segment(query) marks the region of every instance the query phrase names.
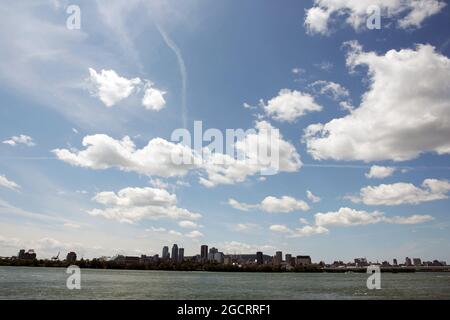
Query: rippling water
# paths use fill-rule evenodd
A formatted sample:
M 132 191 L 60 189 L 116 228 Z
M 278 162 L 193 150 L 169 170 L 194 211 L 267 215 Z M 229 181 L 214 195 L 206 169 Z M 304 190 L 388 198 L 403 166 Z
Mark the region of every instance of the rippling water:
M 63 268 L 9 267 L 0 267 L 0 299 L 450 299 L 450 273 L 406 273 L 400 274 L 382 273 L 381 278 L 381 290 L 368 290 L 366 286 L 367 275 L 354 273 L 345 274 L 317 273 L 235 273 L 119 270 L 103 270 L 81 269 L 81 290 L 68 290 L 65 285 L 68 275 Z

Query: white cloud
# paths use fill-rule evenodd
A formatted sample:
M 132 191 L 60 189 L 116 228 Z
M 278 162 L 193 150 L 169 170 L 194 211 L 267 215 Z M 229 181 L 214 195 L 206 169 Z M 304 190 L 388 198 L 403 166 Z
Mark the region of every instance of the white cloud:
M 149 184 L 156 188 L 164 189 L 168 189 L 170 184 L 160 179 L 156 178 L 152 179 L 150 179 Z
M 178 222 L 178 225 L 183 228 L 190 228 L 192 229 L 197 228 L 200 226 L 196 223 L 191 221 L 185 220 Z
M 229 199 L 228 200 L 228 204 L 232 207 L 238 210 L 243 211 L 248 211 L 251 209 L 257 208 L 259 206 L 257 205 L 253 205 L 239 202 L 236 200 L 232 198 L 231 198 Z
M 306 211 L 310 209 L 307 203 L 301 200 L 298 200 L 292 197 L 288 196 L 282 196 L 281 198 L 277 198 L 272 196 L 268 196 L 261 202 L 260 206 L 261 210 L 272 213 L 280 212 L 284 213 L 301 210 L 302 211 Z
M 161 138 L 155 138 L 149 141 L 148 145 L 139 150 L 127 135 L 121 140 L 116 140 L 103 133 L 84 137 L 82 143 L 86 149 L 81 151 L 64 149 L 56 149 L 51 151 L 61 160 L 75 166 L 85 167 L 93 169 L 106 169 L 114 167 L 118 168 L 123 171 L 131 172 L 136 172 L 141 174 L 165 177 L 185 175 L 190 169 L 194 168 L 194 164 L 175 164 L 172 157 L 179 157 L 181 159 L 183 155 L 189 155 L 193 158 L 193 154 L 191 149 L 181 144 L 175 144 L 167 141 Z
M 302 224 L 309 225 L 308 219 L 307 221 L 305 218 L 299 218 L 299 222 Z
M 87 212 L 95 216 L 101 216 L 110 219 L 114 219 L 122 222 L 133 223 L 145 218 L 157 220 L 162 218 L 179 219 L 197 219 L 202 216 L 198 213 L 194 213 L 182 208 L 176 206 L 177 200 L 175 194 L 171 194 L 165 190 L 161 189 L 146 187 L 148 188 L 124 188 L 116 193 L 112 192 L 102 192 L 98 193 L 94 196 L 93 200 L 107 208 L 99 209 L 93 209 Z
M 292 197 L 288 196 L 283 196 L 279 198 L 271 196 L 267 196 L 258 204 L 251 204 L 241 203 L 231 198 L 228 200 L 228 204 L 234 208 L 238 210 L 244 211 L 248 211 L 252 209 L 259 209 L 266 212 L 273 213 L 286 213 L 300 210 L 305 211 L 309 210 L 308 204 L 302 200 L 298 200 Z
M 330 15 L 330 11 L 326 9 L 319 7 L 312 7 L 306 11 L 305 21 L 305 25 L 307 28 L 308 33 L 312 34 L 316 33 L 323 34 L 328 34 L 328 22 Z
M 211 187 L 221 184 L 233 184 L 245 181 L 247 177 L 270 170 L 274 174 L 273 170 L 284 172 L 295 172 L 303 165 L 295 148 L 291 143 L 283 139 L 281 134 L 276 135 L 278 130 L 265 121 L 258 121 L 256 125 L 256 129 L 246 135 L 235 144 L 235 148 L 242 158 L 234 158 L 226 154 L 215 152 L 211 153 L 207 147 L 203 149 L 205 157 L 202 158 L 187 146 L 181 143 L 176 144 L 160 138 L 155 138 L 149 141 L 148 145 L 138 150 L 132 140 L 126 135 L 122 140 L 116 140 L 105 134 L 97 134 L 84 137 L 82 143 L 85 149 L 80 151 L 75 149 L 55 149 L 51 151 L 61 160 L 75 166 L 101 170 L 115 167 L 123 171 L 163 177 L 184 176 L 191 170 L 197 170 L 206 173 L 205 177 L 201 175 L 199 182 L 207 187 Z M 267 159 L 261 159 L 261 153 L 272 155 Z
M 450 182 L 445 180 L 427 179 L 422 182 L 422 187 L 417 187 L 410 183 L 405 183 L 383 184 L 376 186 L 368 186 L 361 189 L 359 197 L 347 197 L 351 200 L 356 203 L 362 202 L 367 205 L 392 205 L 413 204 L 417 204 L 436 200 L 447 199 L 448 197 L 447 193 L 450 191 Z
M 2 175 L 0 175 L 0 186 L 16 191 L 18 191 L 21 187 L 17 183 L 6 178 L 6 176 Z
M 12 137 L 8 139 L 3 141 L 4 144 L 9 144 L 7 145 L 15 146 L 19 144 L 23 144 L 30 147 L 36 145 L 33 140 L 33 138 L 27 135 L 20 134 L 19 136 L 12 136 Z
M 171 230 L 167 233 L 170 235 L 178 237 L 182 237 L 183 235 L 182 233 L 174 230 Z
M 425 19 L 440 12 L 446 5 L 444 1 L 436 0 L 414 0 L 408 1 L 386 0 L 315 0 L 312 8 L 306 10 L 305 20 L 304 24 L 309 34 L 329 34 L 330 30 L 329 25 L 335 18 L 346 17 L 345 22 L 350 25 L 356 30 L 358 30 L 365 26 L 367 20 L 373 12 L 367 10 L 372 6 L 377 6 L 380 10 L 384 18 L 398 19 L 398 27 L 403 29 L 413 27 L 419 28 Z
M 145 90 L 145 92 L 142 101 L 143 106 L 147 109 L 150 110 L 158 111 L 164 108 L 166 104 L 166 102 L 164 98 L 164 94 L 166 94 L 166 92 L 159 90 L 155 88 L 150 87 Z
M 307 198 L 314 203 L 320 202 L 321 200 L 321 198 L 315 195 L 309 190 L 307 190 Z
M 292 231 L 292 230 L 288 228 L 288 227 L 284 225 L 276 224 L 277 225 L 272 225 L 268 228 L 272 231 L 282 233 L 291 233 Z
M 311 226 L 309 225 L 293 230 L 284 225 L 272 225 L 268 228 L 274 232 L 283 233 L 288 235 L 288 237 L 294 238 L 299 237 L 303 237 L 315 235 L 320 234 L 326 234 L 330 231 L 329 230 L 322 226 Z
M 195 230 L 192 231 L 184 235 L 187 237 L 190 238 L 197 238 L 202 237 L 205 235 L 199 231 Z
M 251 231 L 259 227 L 257 224 L 247 223 L 239 223 L 233 226 L 233 230 L 240 232 L 246 232 Z
M 370 169 L 370 171 L 364 175 L 368 178 L 371 178 L 382 179 L 390 176 L 394 173 L 396 169 L 393 167 L 389 167 L 373 165 Z
M 233 184 L 244 181 L 249 176 L 264 172 L 268 169 L 271 173 L 284 172 L 294 172 L 299 170 L 302 164 L 300 157 L 295 148 L 290 142 L 286 141 L 276 128 L 266 121 L 256 121 L 256 132 L 246 134 L 244 138 L 235 143 L 236 151 L 242 156 L 239 158 L 233 158 L 226 154 L 214 153 L 207 157 L 207 160 L 203 162 L 202 167 L 207 173 L 207 178 L 201 177 L 199 182 L 207 187 L 212 187 L 221 184 Z M 261 154 L 272 155 L 267 159 L 262 159 Z M 278 161 L 271 162 L 272 158 Z
M 368 66 L 371 83 L 369 90 L 363 95 L 360 106 L 344 117 L 334 119 L 325 124 L 313 124 L 307 127 L 303 139 L 307 146 L 308 152 L 316 159 L 355 160 L 371 161 L 382 160 L 391 160 L 400 161 L 414 159 L 422 153 L 433 151 L 439 154 L 446 154 L 450 153 L 450 81 L 450 59 L 438 53 L 429 45 L 418 45 L 416 49 L 390 50 L 384 55 L 379 55 L 373 52 L 363 52 L 361 46 L 356 42 L 351 42 L 347 62 L 351 68 L 361 65 Z
M 141 83 L 140 78 L 127 79 L 118 75 L 114 70 L 101 70 L 99 74 L 93 69 L 89 67 L 89 76 L 88 80 L 90 87 L 91 94 L 98 97 L 108 108 L 131 95 Z
M 317 226 L 352 226 L 376 224 L 382 222 L 396 224 L 414 224 L 427 222 L 433 220 L 433 217 L 429 215 L 415 215 L 403 217 L 399 216 L 388 217 L 382 212 L 376 211 L 372 212 L 368 212 L 361 210 L 357 210 L 346 207 L 344 207 L 335 212 L 319 213 L 315 214 L 315 222 Z
M 349 96 L 349 92 L 346 88 L 339 84 L 331 81 L 319 80 L 312 83 L 311 86 L 314 90 L 316 90 L 321 94 L 330 96 L 333 100 L 338 101 L 346 98 Z
M 282 89 L 277 96 L 269 100 L 263 107 L 267 115 L 278 121 L 283 121 L 292 122 L 309 112 L 321 111 L 322 107 L 316 103 L 313 97 L 307 93 L 303 93 L 296 90 Z

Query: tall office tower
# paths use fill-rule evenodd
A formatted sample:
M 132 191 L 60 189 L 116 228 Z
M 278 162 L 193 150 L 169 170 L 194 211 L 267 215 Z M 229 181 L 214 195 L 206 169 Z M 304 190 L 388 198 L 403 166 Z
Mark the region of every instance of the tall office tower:
M 172 248 L 171 254 L 172 260 L 172 262 L 177 263 L 178 261 L 178 248 L 177 244 L 174 244 Z
M 397 259 L 394 258 L 393 261 L 393 265 L 396 266 L 398 265 Z
M 184 261 L 184 248 L 179 248 L 178 253 L 178 262 L 180 262 L 180 263 Z
M 201 252 L 200 257 L 202 262 L 203 262 L 207 261 L 208 257 L 208 246 L 206 245 L 202 245 L 201 248 Z
M 281 251 L 277 251 L 274 257 L 273 262 L 274 265 L 281 265 L 282 261 L 282 253 Z
M 169 256 L 169 250 L 168 246 L 164 246 L 162 252 L 162 259 L 164 260 L 168 260 Z
M 291 256 L 291 254 L 286 254 L 285 256 L 285 260 L 287 265 L 291 265 L 292 254 Z
M 263 263 L 263 253 L 258 251 L 257 253 L 256 251 L 256 262 L 258 265 L 262 265 Z

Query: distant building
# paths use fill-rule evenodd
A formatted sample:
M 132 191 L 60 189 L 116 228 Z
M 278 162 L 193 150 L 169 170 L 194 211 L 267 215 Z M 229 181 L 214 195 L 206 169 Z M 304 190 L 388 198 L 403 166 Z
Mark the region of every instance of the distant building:
M 69 252 L 66 257 L 66 261 L 71 262 L 75 262 L 77 260 L 77 256 L 75 252 L 71 251 L 73 252 Z
M 220 264 L 223 264 L 224 262 L 224 254 L 221 252 L 216 252 L 214 255 L 214 261 L 215 261 Z
M 214 261 L 215 257 L 215 254 L 218 253 L 218 249 L 214 247 L 213 247 L 209 249 L 208 260 L 210 261 Z
M 257 252 L 256 253 L 256 264 L 261 265 L 263 264 L 263 253 L 259 251 Z
M 184 248 L 179 248 L 178 253 L 178 262 L 180 262 L 180 263 L 184 261 Z
M 393 259 L 393 264 L 394 266 L 398 266 L 398 264 L 397 259 Z
M 412 264 L 411 259 L 408 257 L 406 257 L 405 260 L 405 265 L 407 266 L 411 266 Z
M 422 264 L 422 263 L 420 258 L 413 258 L 413 262 L 414 266 L 421 266 Z
M 281 265 L 282 261 L 282 253 L 281 251 L 277 251 L 273 259 L 273 264 L 277 266 Z
M 26 249 L 21 249 L 18 254 L 18 259 L 25 260 L 35 260 L 36 258 L 36 254 L 34 250 L 33 249 L 29 249 L 26 253 L 25 250 Z
M 178 261 L 178 248 L 177 244 L 173 244 L 171 254 L 171 261 L 175 263 L 179 262 Z
M 312 263 L 311 258 L 310 256 L 300 256 L 302 255 L 296 257 L 295 265 L 296 264 L 298 266 L 303 266 L 310 265 Z
M 369 265 L 369 263 L 368 263 L 366 258 L 355 258 L 354 260 L 355 266 L 360 267 L 364 267 Z
M 124 259 L 124 263 L 128 265 L 130 265 L 139 264 L 140 262 L 140 257 L 134 256 L 125 256 Z
M 165 260 L 169 260 L 169 250 L 168 246 L 164 246 L 162 252 L 162 259 Z
M 202 262 L 206 262 L 208 258 L 208 246 L 206 245 L 201 245 L 201 249 L 200 258 Z
M 291 265 L 292 267 L 292 255 L 290 254 L 286 254 L 285 256 L 285 260 L 287 265 Z

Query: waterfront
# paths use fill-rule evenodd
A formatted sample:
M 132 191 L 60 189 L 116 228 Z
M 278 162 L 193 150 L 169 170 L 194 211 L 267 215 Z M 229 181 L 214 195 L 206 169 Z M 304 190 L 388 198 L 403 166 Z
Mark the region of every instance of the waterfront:
M 81 269 L 81 290 L 67 290 L 65 281 L 69 275 L 65 273 L 66 269 L 60 268 L 0 267 L 0 299 L 225 299 L 393 299 L 450 299 L 450 273 L 431 272 L 391 274 L 393 273 L 382 273 L 381 290 L 368 290 L 366 286 L 367 274 L 353 273 L 247 273 L 158 271 L 142 270 L 103 270 Z

